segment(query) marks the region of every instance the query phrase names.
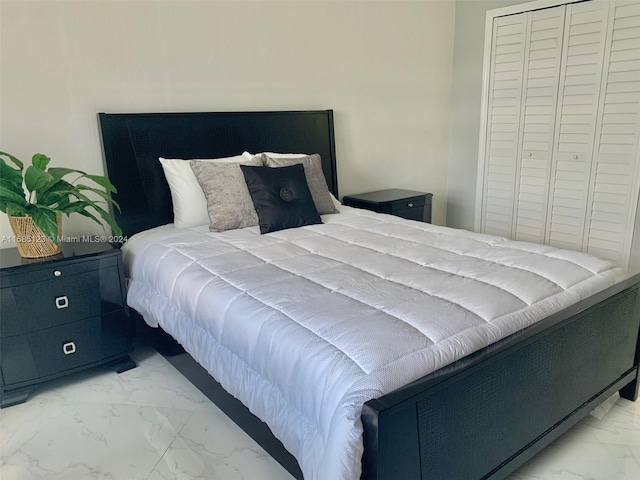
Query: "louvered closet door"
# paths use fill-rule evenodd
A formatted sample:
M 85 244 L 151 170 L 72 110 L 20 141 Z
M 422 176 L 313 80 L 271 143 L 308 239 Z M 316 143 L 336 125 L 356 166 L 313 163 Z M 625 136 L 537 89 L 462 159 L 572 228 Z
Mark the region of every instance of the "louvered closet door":
M 594 153 L 594 166 L 592 171 L 587 212 L 587 225 L 584 237 L 584 249 L 590 253 L 617 260 L 624 265 L 628 264 L 638 199 L 640 169 L 638 155 L 640 136 L 640 0 L 612 2 L 609 20 L 609 36 L 607 40 Z
M 499 18 L 494 22 L 490 71 L 490 93 L 488 101 L 488 120 L 485 156 L 484 183 L 482 203 L 481 232 L 504 236 L 511 236 L 512 232 L 515 198 L 516 160 L 518 156 L 520 129 L 520 116 L 522 96 L 522 78 L 528 13 Z
M 592 1 L 566 5 L 566 14 L 554 148 L 550 187 L 550 200 L 547 217 L 546 243 L 563 248 L 582 250 L 586 210 L 588 200 L 598 108 L 609 8 L 609 1 L 592 0 Z
M 565 6 L 561 6 L 532 12 L 528 17 L 529 22 L 524 61 L 523 107 L 521 111 L 521 123 L 519 159 L 516 170 L 516 184 L 515 189 L 517 201 L 514 216 L 512 238 L 539 243 L 544 242 L 545 237 L 549 192 L 549 186 L 553 148 L 563 35 L 565 18 Z

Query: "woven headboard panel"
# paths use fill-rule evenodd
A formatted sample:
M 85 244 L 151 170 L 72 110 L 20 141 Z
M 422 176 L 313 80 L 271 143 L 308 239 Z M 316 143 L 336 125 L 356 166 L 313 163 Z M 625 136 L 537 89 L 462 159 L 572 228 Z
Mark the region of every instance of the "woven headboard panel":
M 324 172 L 330 191 L 337 196 L 337 179 L 332 109 L 320 111 L 167 113 L 151 114 L 98 114 L 107 174 L 118 190 L 114 198 L 120 205 L 122 210 L 113 212 L 125 236 L 174 221 L 170 191 L 158 157 L 191 159 L 224 157 L 241 154 L 244 150 L 255 154 L 264 151 L 287 153 L 319 153 L 322 159 Z

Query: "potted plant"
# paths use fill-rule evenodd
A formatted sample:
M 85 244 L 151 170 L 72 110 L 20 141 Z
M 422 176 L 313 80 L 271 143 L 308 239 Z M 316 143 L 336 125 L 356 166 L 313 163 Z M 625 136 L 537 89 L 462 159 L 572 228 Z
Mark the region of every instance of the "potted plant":
M 0 151 L 0 210 L 8 215 L 10 223 L 15 235 L 18 248 L 22 257 L 33 258 L 54 255 L 60 252 L 61 228 L 61 214 L 78 213 L 93 220 L 104 228 L 103 220 L 111 227 L 114 235 L 121 236 L 121 231 L 112 215 L 99 204 L 112 205 L 119 209 L 119 205 L 109 196 L 117 190 L 106 177 L 88 174 L 82 171 L 68 168 L 54 167 L 46 168 L 51 159 L 42 153 L 33 155 L 32 164 L 25 169 L 23 162 L 14 156 Z M 86 195 L 87 193 L 100 198 L 95 200 Z M 85 180 L 92 182 L 95 186 L 85 185 Z M 5 158 L 11 162 L 15 167 L 8 164 Z

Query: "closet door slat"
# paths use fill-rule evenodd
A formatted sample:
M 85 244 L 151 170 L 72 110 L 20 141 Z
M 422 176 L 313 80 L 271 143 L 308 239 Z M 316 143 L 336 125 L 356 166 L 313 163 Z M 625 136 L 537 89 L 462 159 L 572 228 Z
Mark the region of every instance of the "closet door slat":
M 520 138 L 519 161 L 516 167 L 516 204 L 514 210 L 512 238 L 538 243 L 543 242 L 545 238 L 550 176 L 560 72 L 560 64 L 562 53 L 563 31 L 565 19 L 565 6 L 531 12 L 528 17 L 529 24 L 527 41 L 525 49 L 521 119 L 522 128 Z M 579 133 L 566 133 L 566 135 L 579 135 Z M 544 52 L 544 58 L 540 58 L 540 52 Z M 574 86 L 577 90 L 582 87 Z
M 640 188 L 640 168 L 638 158 L 640 139 L 640 65 L 635 69 L 621 70 L 621 64 L 629 65 L 628 60 L 640 59 L 640 28 L 632 25 L 640 25 L 640 2 L 612 2 L 609 24 L 610 33 L 606 47 L 598 120 L 595 136 L 594 154 L 583 244 L 583 249 L 590 253 L 615 260 L 624 265 L 628 264 Z
M 559 89 L 558 106 L 556 113 L 557 130 L 555 135 L 547 219 L 546 243 L 563 248 L 581 250 L 583 246 L 584 227 L 591 174 L 594 141 L 597 119 L 604 51 L 605 47 L 609 6 L 607 1 L 596 0 L 567 5 Z M 557 211 L 556 206 L 563 206 L 562 215 Z M 569 181 L 564 172 L 570 172 Z M 566 200 L 572 200 L 571 205 Z
M 527 22 L 527 14 L 497 19 L 493 28 L 492 51 L 490 71 L 490 94 L 488 102 L 488 114 L 483 198 L 481 230 L 486 233 L 504 236 L 511 236 L 514 199 L 514 188 L 520 129 L 520 116 L 522 89 L 522 75 Z

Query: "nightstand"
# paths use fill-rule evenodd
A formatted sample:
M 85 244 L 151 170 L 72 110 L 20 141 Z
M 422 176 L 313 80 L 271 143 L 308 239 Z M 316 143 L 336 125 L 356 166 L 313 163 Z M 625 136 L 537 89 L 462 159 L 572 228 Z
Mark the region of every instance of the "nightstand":
M 388 189 L 379 191 L 371 192 L 355 195 L 345 196 L 342 201 L 344 205 L 359 208 L 364 208 L 375 212 L 395 215 L 408 219 L 421 221 L 431 223 L 431 218 L 432 194 L 428 193 L 398 189 Z
M 48 380 L 100 365 L 107 365 L 119 373 L 136 366 L 128 355 L 132 350 L 133 330 L 125 301 L 126 295 L 121 252 L 107 243 L 64 243 L 60 255 L 38 259 L 23 259 L 15 248 L 0 250 L 0 408 L 24 402 L 37 386 Z

